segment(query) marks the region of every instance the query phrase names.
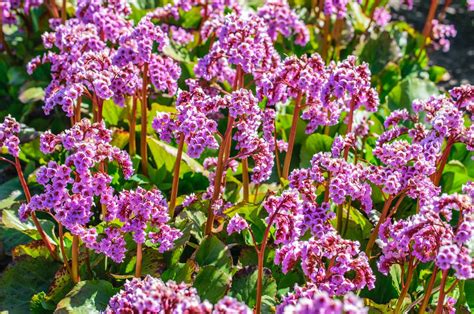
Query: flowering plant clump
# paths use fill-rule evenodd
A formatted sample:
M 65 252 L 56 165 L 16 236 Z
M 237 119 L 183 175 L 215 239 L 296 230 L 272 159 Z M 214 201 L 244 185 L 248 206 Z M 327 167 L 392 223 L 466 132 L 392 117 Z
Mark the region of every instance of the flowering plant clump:
M 159 2 L 114 0 L 0 1 L 0 64 L 2 105 L 0 109 L 0 311 L 43 313 L 188 313 L 231 314 L 270 313 L 464 313 L 473 309 L 474 133 L 474 87 L 467 82 L 454 87 L 447 72 L 431 58 L 456 46 L 459 17 L 452 17 L 455 7 L 463 14 L 472 7 L 433 0 L 424 16 L 424 28 L 417 29 L 399 17 L 406 10 L 425 10 L 414 1 L 345 0 L 287 1 L 182 0 Z

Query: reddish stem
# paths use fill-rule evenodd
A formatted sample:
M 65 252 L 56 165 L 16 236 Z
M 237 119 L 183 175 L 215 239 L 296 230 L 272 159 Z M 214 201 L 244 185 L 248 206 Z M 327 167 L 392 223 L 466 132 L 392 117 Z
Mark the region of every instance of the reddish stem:
M 389 211 L 390 206 L 393 200 L 393 196 L 389 196 L 384 205 L 380 218 L 371 234 L 371 235 L 367 244 L 365 254 L 370 258 L 373 247 L 378 236 L 379 229 L 382 223 L 385 222 L 387 216 Z
M 31 217 L 39 234 L 41 238 L 51 255 L 54 259 L 58 260 L 58 257 L 53 246 L 48 239 L 48 238 L 37 218 L 35 212 L 31 212 Z M 31 195 L 21 167 L 20 161 L 18 157 L 15 157 L 15 166 L 18 176 L 21 185 L 28 203 L 31 201 Z
M 63 228 L 62 224 L 58 223 L 59 235 L 59 240 L 61 253 L 63 258 L 63 262 L 66 269 L 71 277 L 72 279 L 72 274 L 71 270 L 67 256 L 64 244 L 64 239 Z
M 136 152 L 136 121 L 137 101 L 137 97 L 133 95 L 132 102 L 132 110 L 129 117 L 130 128 L 129 131 L 129 153 L 131 157 L 135 156 Z
M 431 2 L 428 14 L 425 23 L 422 34 L 423 34 L 424 38 L 426 38 L 430 37 L 430 35 L 432 27 L 432 22 L 435 16 L 436 12 L 439 2 L 439 0 L 431 0 Z
M 67 4 L 66 0 L 63 0 L 62 3 L 61 13 L 62 23 L 65 24 L 67 17 L 66 6 L 66 2 Z
M 180 133 L 177 154 L 174 167 L 173 176 L 172 188 L 171 192 L 169 210 L 169 215 L 172 219 L 174 216 L 174 211 L 175 209 L 178 190 L 179 182 L 179 175 L 183 149 L 184 143 L 184 133 Z
M 437 306 L 435 312 L 437 314 L 441 314 L 443 313 L 443 309 L 444 301 L 446 294 L 445 287 L 448 275 L 448 273 L 449 269 L 442 271 L 442 277 L 440 285 L 440 291 Z
M 72 265 L 71 267 L 72 279 L 74 283 L 78 283 L 80 281 L 79 274 L 79 237 L 76 235 L 73 236 L 72 247 Z
M 447 144 L 447 145 L 438 163 L 439 165 L 437 170 L 433 178 L 433 183 L 437 186 L 438 186 L 441 179 L 444 168 L 447 162 L 453 145 L 454 145 L 454 140 L 450 139 L 449 137 Z
M 436 281 L 436 277 L 438 270 L 437 266 L 435 265 L 429 282 L 427 287 L 425 291 L 425 295 L 422 304 L 419 309 L 419 313 L 421 314 L 425 313 L 425 311 L 429 302 L 429 300 L 431 296 L 435 281 Z
M 135 278 L 139 278 L 141 277 L 142 269 L 142 243 L 137 243 L 136 258 Z
M 295 108 L 294 110 L 292 123 L 288 144 L 288 149 L 285 155 L 285 157 L 283 169 L 283 178 L 286 179 L 288 178 L 293 150 L 296 137 L 297 126 L 299 118 L 301 107 L 302 93 L 299 93 L 295 101 Z
M 243 191 L 243 198 L 244 202 L 248 203 L 249 201 L 249 181 L 248 166 L 248 162 L 247 158 L 244 158 L 242 161 L 242 171 Z
M 397 303 L 394 313 L 400 313 L 400 310 L 406 295 L 407 295 L 408 290 L 413 277 L 415 267 L 416 263 L 414 263 L 414 257 L 411 257 L 410 262 L 409 260 L 407 279 L 399 297 Z
M 258 270 L 257 285 L 256 300 L 256 304 L 254 312 L 255 314 L 261 313 L 261 301 L 262 297 L 263 277 L 263 271 L 265 252 L 266 247 L 268 239 L 270 233 L 270 229 L 280 209 L 280 206 L 270 218 L 269 222 L 265 230 L 260 249 L 257 250 L 258 256 Z
M 225 135 L 220 147 L 218 157 L 215 176 L 214 181 L 214 189 L 212 197 L 209 205 L 208 212 L 208 216 L 206 224 L 206 235 L 211 234 L 214 220 L 214 212 L 213 205 L 219 197 L 222 183 L 224 170 L 226 154 L 225 154 L 228 146 L 227 143 L 231 141 L 232 130 L 233 126 L 234 119 L 229 116 L 228 123 Z
M 330 37 L 329 39 L 330 29 L 331 18 L 330 15 L 325 14 L 324 27 L 323 26 L 322 41 L 322 47 L 321 56 L 325 63 L 327 60 L 329 45 Z
M 148 65 L 146 62 L 143 67 L 143 76 L 142 95 L 141 112 L 141 135 L 140 139 L 141 159 L 141 166 L 143 174 L 146 176 L 148 175 L 148 171 L 147 166 L 148 168 L 147 151 L 147 142 L 146 138 L 147 134 L 147 95 Z

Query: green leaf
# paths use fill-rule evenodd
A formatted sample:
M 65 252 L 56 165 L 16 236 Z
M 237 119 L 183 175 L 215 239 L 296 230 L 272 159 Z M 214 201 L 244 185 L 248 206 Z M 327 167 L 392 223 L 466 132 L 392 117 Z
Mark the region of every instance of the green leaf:
M 457 192 L 461 192 L 462 186 L 472 179 L 468 174 L 468 170 L 466 168 L 465 164 L 457 160 L 450 160 L 446 165 L 443 172 L 441 183 L 442 191 L 451 194 Z
M 411 106 L 413 101 L 416 99 L 426 99 L 433 95 L 437 95 L 439 92 L 437 88 L 433 82 L 411 75 L 403 80 L 396 86 L 392 90 L 387 97 L 388 105 L 391 110 L 395 110 L 405 108 L 410 111 L 412 110 Z
M 36 240 L 27 244 L 23 244 L 16 247 L 12 250 L 12 256 L 15 258 L 22 256 L 29 256 L 33 258 L 36 258 L 41 257 L 46 259 L 50 257 L 50 253 L 49 251 L 42 240 Z
M 115 131 L 113 134 L 111 144 L 121 149 L 122 149 L 128 144 L 129 140 L 129 133 L 125 131 L 119 130 L 115 130 Z
M 192 283 L 192 275 L 196 267 L 195 263 L 191 260 L 187 260 L 186 263 L 176 263 L 170 266 L 160 277 L 165 281 L 172 280 L 176 282 L 181 282 Z
M 375 261 L 370 263 L 374 274 L 376 278 L 376 284 L 374 289 L 370 290 L 366 288 L 360 292 L 361 297 L 370 299 L 378 304 L 387 304 L 390 300 L 398 298 L 399 294 L 398 291 L 400 291 L 398 285 L 398 281 L 394 281 L 391 276 L 386 276 L 378 271 Z
M 195 259 L 199 266 L 205 266 L 210 265 L 214 266 L 218 268 L 223 268 L 230 269 L 232 264 L 232 260 L 230 252 L 226 245 L 215 236 L 212 235 L 205 238 L 201 244 L 196 254 Z
M 396 59 L 396 57 L 400 55 L 400 50 L 395 41 L 388 32 L 382 32 L 379 36 L 375 38 L 371 38 L 366 42 L 363 43 L 363 48 L 360 54 L 360 60 L 368 63 L 371 73 L 375 75 L 382 71 L 389 62 Z
M 201 298 L 210 301 L 211 303 L 215 303 L 223 297 L 224 297 L 230 285 L 231 280 L 231 276 L 224 270 L 211 265 L 207 265 L 201 269 L 198 273 L 196 277 L 193 285 L 197 290 Z
M 121 107 L 117 105 L 111 100 L 106 100 L 105 102 L 104 100 L 102 112 L 103 118 L 106 122 L 112 125 L 117 125 L 123 115 L 124 115 L 125 111 L 125 107 Z
M 471 311 L 474 311 L 474 298 L 471 296 L 474 296 L 474 280 L 472 279 L 468 280 L 467 279 L 464 283 L 464 292 L 467 298 L 467 303 Z
M 103 280 L 92 280 L 88 281 L 81 281 L 67 294 L 65 298 L 60 301 L 56 309 L 55 313 L 59 314 L 64 313 L 84 314 L 93 313 L 99 313 L 105 310 L 110 298 L 114 295 L 116 291 L 110 282 Z
M 233 277 L 232 282 L 232 286 L 230 291 L 230 295 L 238 300 L 246 303 L 251 308 L 255 306 L 256 302 L 256 288 L 258 276 L 258 270 L 253 267 L 245 267 L 237 272 Z M 270 270 L 265 268 L 264 271 L 262 296 L 268 296 L 274 300 L 277 292 L 277 286 L 276 282 L 271 275 Z
M 9 85 L 21 85 L 28 79 L 28 75 L 25 68 L 20 66 L 15 66 L 17 67 L 10 67 L 7 72 L 8 82 Z
M 38 232 L 34 224 L 29 220 L 25 222 L 21 222 L 14 212 L 10 210 L 2 210 L 2 221 L 3 225 L 7 228 L 14 229 L 23 233 L 27 235 L 36 240 L 42 239 Z M 55 227 L 53 222 L 46 220 L 40 220 L 39 221 L 46 233 L 50 242 L 54 243 L 51 237 L 54 233 L 52 232 Z
M 33 296 L 30 305 L 30 309 L 32 313 L 49 313 L 53 312 L 56 308 L 57 304 L 65 297 L 74 286 L 74 284 L 67 271 L 65 267 L 63 267 L 57 271 L 55 275 L 52 283 L 49 288 L 47 293 L 41 292 Z
M 330 136 L 322 134 L 317 133 L 313 134 L 306 138 L 306 140 L 303 145 L 300 154 L 300 167 L 304 168 L 310 166 L 310 162 L 314 154 L 320 152 L 330 152 L 333 140 Z
M 186 12 L 182 15 L 183 23 L 182 22 L 182 27 L 187 28 L 196 28 L 198 27 L 202 17 L 201 14 L 201 8 L 197 6 Z
M 438 83 L 443 80 L 448 72 L 446 68 L 439 66 L 433 65 L 435 66 L 430 67 L 428 71 L 431 82 L 432 80 L 434 83 Z
M 164 47 L 163 52 L 166 55 L 177 61 L 187 63 L 185 62 L 190 62 L 191 60 L 188 50 L 183 48 L 172 46 L 174 45 L 168 45 Z
M 151 248 L 146 248 L 143 252 L 142 268 L 142 272 L 144 275 L 148 274 L 154 276 L 158 276 L 163 270 L 165 266 L 163 255 L 158 252 L 158 250 Z
M 14 229 L 6 228 L 0 225 L 0 243 L 2 244 L 0 247 L 0 255 L 3 253 L 11 256 L 11 252 L 16 246 L 29 243 L 33 239 L 25 234 L 21 232 Z
M 398 83 L 401 79 L 401 74 L 400 67 L 396 64 L 390 61 L 381 72 L 377 76 L 379 80 L 379 84 L 381 88 L 380 99 L 384 100 L 388 94 Z M 375 116 L 372 114 L 371 118 Z
M 15 192 L 20 191 L 21 194 L 21 186 L 19 181 L 18 178 L 14 178 L 7 181 L 0 185 L 0 199 L 3 200 L 9 197 L 12 193 L 17 193 Z
M 167 171 L 171 173 L 173 170 L 177 154 L 177 148 L 149 136 L 147 139 L 148 146 L 150 150 L 158 170 L 163 166 L 165 167 Z M 181 164 L 180 169 L 180 178 L 184 174 L 190 171 L 207 174 L 207 171 L 204 170 L 203 166 L 183 152 Z
M 30 300 L 34 294 L 47 290 L 55 273 L 60 265 L 44 258 L 34 258 L 26 257 L 11 264 L 0 276 L 0 311 L 7 311 L 10 313 L 29 313 Z
M 6 197 L 1 199 L 0 202 L 0 209 L 8 209 L 12 207 L 13 205 L 17 203 L 17 199 L 22 195 L 22 192 L 19 190 L 14 190 Z
M 40 87 L 30 87 L 20 92 L 18 97 L 21 102 L 25 104 L 38 101 L 43 100 L 44 96 L 44 90 Z

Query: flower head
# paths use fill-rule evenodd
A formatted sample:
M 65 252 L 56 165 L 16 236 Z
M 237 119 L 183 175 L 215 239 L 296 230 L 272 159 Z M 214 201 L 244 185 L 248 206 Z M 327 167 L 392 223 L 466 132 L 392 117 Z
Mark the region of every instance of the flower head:
M 19 146 L 20 142 L 18 136 L 19 131 L 20 133 L 20 124 L 12 117 L 9 115 L 5 117 L 4 122 L 0 124 L 0 149 L 6 147 L 9 154 L 17 158 L 19 154 Z

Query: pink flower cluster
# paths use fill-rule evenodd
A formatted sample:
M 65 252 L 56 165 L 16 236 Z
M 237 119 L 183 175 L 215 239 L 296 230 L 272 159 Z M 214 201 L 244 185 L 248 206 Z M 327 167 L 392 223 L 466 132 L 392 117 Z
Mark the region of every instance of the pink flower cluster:
M 252 181 L 256 183 L 261 183 L 270 177 L 273 166 L 273 156 L 274 140 L 268 141 L 268 137 L 273 135 L 264 130 L 263 139 L 260 134 L 261 127 L 266 128 L 262 123 L 263 112 L 258 105 L 257 100 L 250 90 L 244 89 L 239 89 L 223 96 L 206 94 L 204 89 L 189 82 L 192 88 L 189 92 L 181 91 L 178 96 L 176 106 L 177 111 L 174 115 L 164 112 L 158 112 L 152 124 L 154 129 L 162 140 L 169 142 L 174 138 L 178 141 L 181 135 L 187 145 L 187 154 L 192 157 L 199 157 L 205 149 L 217 149 L 218 145 L 215 136 L 217 129 L 216 117 L 220 117 L 222 109 L 227 109 L 230 117 L 234 122 L 232 126 L 237 130 L 233 137 L 236 144 L 235 149 L 239 151 L 234 158 L 242 159 L 247 158 L 252 158 L 254 162 Z M 205 163 L 207 169 L 215 168 L 217 160 L 208 159 Z M 211 183 L 207 195 L 212 195 L 214 177 L 212 173 L 209 177 Z M 225 168 L 232 168 L 236 160 L 231 158 Z
M 268 26 L 268 33 L 271 39 L 275 41 L 280 33 L 284 37 L 289 37 L 293 35 L 295 36 L 295 43 L 299 45 L 304 46 L 309 42 L 309 32 L 304 22 L 300 20 L 294 11 L 290 7 L 286 0 L 267 0 L 263 6 L 258 9 L 257 15 L 263 19 Z
M 9 114 L 0 125 L 0 150 L 6 147 L 9 154 L 17 158 L 19 154 L 19 147 L 20 141 L 18 137 L 18 133 L 20 132 L 20 124 L 12 117 Z
M 26 0 L 22 1 L 18 0 L 2 0 L 0 3 L 0 11 L 2 23 L 4 25 L 13 25 L 17 24 L 18 15 L 17 12 L 24 13 L 27 17 L 30 13 L 30 9 L 38 7 L 43 4 L 43 0 Z
M 199 60 L 195 68 L 195 73 L 197 77 L 209 80 L 216 78 L 220 81 L 233 83 L 236 72 L 229 66 L 233 65 L 241 68 L 244 73 L 250 73 L 257 77 L 262 73 L 270 70 L 278 64 L 280 58 L 273 46 L 272 41 L 267 32 L 267 27 L 263 19 L 257 16 L 252 14 L 248 16 L 242 15 L 231 14 L 222 18 L 215 31 L 217 39 L 212 46 L 208 54 Z
M 432 45 L 435 50 L 441 50 L 445 52 L 449 51 L 450 47 L 450 43 L 449 38 L 453 38 L 458 34 L 454 26 L 455 25 L 448 25 L 442 24 L 435 18 L 432 22 L 432 37 L 433 41 Z
M 473 262 L 467 244 L 474 234 L 472 217 L 474 210 L 472 196 L 455 194 L 451 195 L 444 194 L 435 198 L 432 202 L 421 208 L 420 213 L 403 220 L 395 222 L 389 219 L 383 224 L 380 230 L 380 238 L 382 242 L 382 255 L 378 263 L 379 270 L 387 275 L 391 265 L 408 263 L 410 259 L 424 263 L 434 261 L 440 270 L 454 269 L 456 277 L 460 279 L 469 279 L 474 277 Z M 455 228 L 449 223 L 452 219 L 452 210 L 457 210 L 460 214 Z M 469 192 L 472 187 L 472 182 L 465 186 L 465 192 Z
M 262 204 L 268 213 L 267 224 L 275 226 L 275 244 L 282 244 L 276 251 L 275 264 L 281 264 L 283 273 L 290 271 L 300 259 L 302 268 L 308 282 L 308 287 L 313 284 L 330 295 L 343 295 L 350 291 L 359 290 L 367 286 L 370 290 L 374 287 L 375 279 L 370 268 L 366 255 L 360 252 L 358 242 L 342 239 L 327 221 L 331 215 L 326 212 L 330 209 L 326 206 L 319 206 L 314 201 L 312 205 L 309 197 L 303 195 L 304 202 L 300 201 L 300 196 L 297 190 L 285 190 L 281 196 L 271 196 Z M 302 239 L 309 228 L 312 236 L 307 240 Z
M 125 178 L 129 178 L 133 173 L 132 163 L 127 153 L 111 145 L 111 132 L 105 128 L 103 123 L 91 124 L 89 120 L 84 119 L 71 128 L 58 135 L 47 132 L 42 135 L 40 146 L 43 153 L 51 154 L 61 147 L 68 153 L 63 165 L 52 161 L 38 170 L 36 181 L 44 187 L 43 193 L 34 195 L 29 203 L 21 206 L 19 211 L 20 219 L 26 219 L 33 211 L 49 211 L 63 225 L 75 235 L 80 236 L 88 247 L 104 253 L 117 261 L 123 260 L 125 250 L 125 242 L 121 235 L 115 227 L 106 228 L 104 232 L 106 236 L 98 243 L 96 228 L 88 227 L 93 215 L 93 209 L 96 205 L 95 198 L 99 199 L 99 204 L 108 208 L 114 208 L 115 204 L 114 190 L 110 185 L 113 178 L 105 172 L 102 165 L 106 162 L 117 162 L 121 167 Z
M 135 190 L 121 192 L 116 199 L 115 206 L 108 208 L 108 220 L 117 219 L 124 224 L 120 228 L 121 232 L 126 233 L 128 232 L 133 233 L 133 238 L 135 242 L 140 244 L 144 243 L 147 238 L 152 243 L 158 243 L 160 253 L 164 252 L 172 248 L 175 240 L 183 235 L 180 231 L 167 225 L 169 219 L 167 202 L 159 190 L 153 189 L 148 191 L 140 187 Z
M 377 111 L 379 103 L 378 95 L 375 90 L 371 87 L 370 72 L 367 64 L 357 65 L 356 58 L 352 56 L 340 63 L 332 63 L 326 67 L 319 54 L 314 54 L 310 57 L 302 56 L 301 58 L 289 57 L 273 72 L 267 73 L 257 81 L 257 94 L 262 100 L 265 96 L 271 105 L 280 102 L 286 103 L 290 98 L 298 100 L 303 108 L 301 99 L 305 99 L 305 109 L 301 117 L 308 122 L 306 133 L 314 133 L 319 126 L 338 124 L 342 112 L 352 112 L 362 107 L 371 112 Z
M 253 312 L 245 305 L 232 298 L 226 296 L 222 299 L 214 306 L 207 301 L 202 301 L 198 295 L 196 290 L 183 283 L 178 284 L 172 281 L 164 282 L 160 279 L 148 276 L 143 279 L 134 279 L 125 283 L 124 289 L 111 298 L 105 313 L 146 313 L 155 314 L 162 313 L 174 313 L 219 314 L 229 313 L 244 314 L 249 314 Z
M 387 25 L 390 21 L 391 19 L 391 15 L 389 11 L 385 8 L 383 7 L 379 7 L 374 9 L 373 18 L 375 22 L 378 26 L 383 27 Z
M 346 294 L 342 300 L 331 297 L 326 293 L 320 290 L 315 286 L 313 285 L 308 288 L 303 288 L 296 286 L 294 292 L 284 297 L 282 303 L 277 308 L 276 314 L 341 314 L 345 313 L 352 314 L 364 314 L 368 313 L 368 309 L 364 305 L 363 300 L 351 293 Z
M 235 214 L 230 220 L 227 227 L 227 233 L 230 235 L 234 233 L 239 233 L 244 230 L 249 228 L 247 221 L 238 214 Z
M 44 110 L 47 115 L 58 105 L 70 117 L 74 115 L 74 108 L 82 96 L 86 97 L 93 103 L 97 102 L 99 106 L 104 100 L 112 98 L 118 105 L 124 105 L 125 98 L 136 94 L 143 84 L 142 74 L 148 78 L 158 91 L 174 94 L 177 89 L 177 81 L 181 74 L 181 69 L 178 63 L 162 53 L 163 48 L 169 44 L 168 25 L 156 25 L 152 22 L 153 14 L 145 15 L 135 27 L 127 18 L 131 11 L 127 1 L 101 2 L 83 0 L 78 3 L 76 18 L 68 19 L 65 24 L 53 25 L 53 32 L 43 34 L 43 43 L 46 49 L 58 48 L 59 52 L 50 51 L 43 56 L 34 58 L 27 67 L 30 74 L 42 63 L 51 63 L 52 80 L 45 91 L 45 101 Z M 158 52 L 153 52 L 154 46 L 158 47 Z M 146 63 L 148 70 L 144 72 Z

